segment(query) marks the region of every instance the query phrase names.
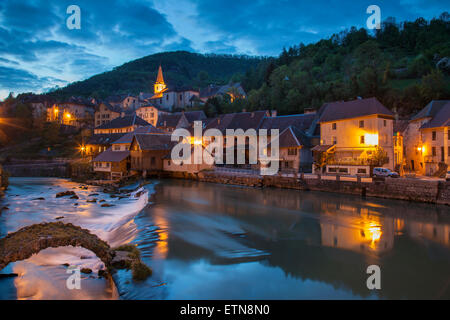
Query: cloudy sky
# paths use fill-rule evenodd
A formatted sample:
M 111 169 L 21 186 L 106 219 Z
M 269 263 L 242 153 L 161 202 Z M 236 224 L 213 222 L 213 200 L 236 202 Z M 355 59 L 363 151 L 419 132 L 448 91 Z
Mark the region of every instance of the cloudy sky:
M 184 50 L 205 53 L 234 53 L 254 55 L 278 55 L 284 46 L 316 41 L 352 26 L 364 27 L 368 16 L 365 9 L 372 4 L 377 4 L 381 9 L 382 19 L 393 15 L 398 21 L 415 19 L 420 16 L 429 19 L 448 9 L 449 0 L 327 0 L 157 0 L 0 0 L 0 98 L 4 98 L 12 90 L 15 94 L 26 91 L 42 92 L 56 86 L 63 86 L 69 82 L 80 80 L 112 68 L 130 60 L 161 51 Z M 68 5 L 79 5 L 81 12 L 81 30 L 69 30 L 66 25 Z

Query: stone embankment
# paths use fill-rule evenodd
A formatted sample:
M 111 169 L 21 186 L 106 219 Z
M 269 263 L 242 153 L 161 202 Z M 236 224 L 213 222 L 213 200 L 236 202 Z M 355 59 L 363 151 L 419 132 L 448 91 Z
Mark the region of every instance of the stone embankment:
M 330 179 L 328 177 L 299 175 L 298 177 L 274 176 L 244 175 L 213 171 L 204 171 L 197 174 L 179 173 L 168 174 L 167 177 L 189 179 L 206 182 L 264 188 L 269 187 L 284 188 L 309 191 L 320 191 L 376 197 L 430 203 L 450 205 L 450 182 L 442 181 L 428 181 L 411 178 L 389 178 L 376 180 L 360 178 L 356 178 L 351 181 L 343 177 Z

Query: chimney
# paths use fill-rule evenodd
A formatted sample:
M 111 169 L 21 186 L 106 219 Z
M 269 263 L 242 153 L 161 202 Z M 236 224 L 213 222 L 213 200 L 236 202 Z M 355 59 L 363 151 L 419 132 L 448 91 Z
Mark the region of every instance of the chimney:
M 277 116 L 277 110 L 271 110 L 271 117 L 273 117 L 273 118 Z

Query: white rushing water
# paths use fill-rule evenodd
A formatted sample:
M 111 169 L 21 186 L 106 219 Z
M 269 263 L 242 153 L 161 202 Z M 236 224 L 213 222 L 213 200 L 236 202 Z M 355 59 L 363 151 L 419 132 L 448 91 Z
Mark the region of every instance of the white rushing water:
M 103 188 L 89 186 L 87 190 L 81 188 L 79 183 L 75 183 L 64 179 L 50 178 L 10 178 L 10 185 L 2 202 L 2 206 L 7 206 L 9 210 L 4 210 L 0 218 L 0 227 L 3 235 L 16 231 L 25 226 L 37 223 L 60 221 L 73 224 L 89 230 L 114 247 L 133 241 L 137 231 L 133 218 L 148 204 L 149 190 L 153 190 L 151 185 L 125 196 L 112 198 L 109 194 L 102 192 Z M 11 264 L 7 267 L 10 272 L 17 273 L 18 277 L 13 280 L 18 299 L 116 299 L 117 295 L 115 288 L 110 288 L 105 280 L 97 278 L 97 272 L 105 266 L 91 251 L 82 248 L 66 247 L 46 249 L 26 260 Z M 82 275 L 82 290 L 67 290 L 66 281 L 69 276 L 67 269 L 63 264 L 93 269 L 92 275 Z M 68 196 L 59 198 L 54 197 L 59 192 L 68 190 L 75 192 L 80 199 L 72 199 Z M 112 207 L 100 207 L 106 202 Z M 87 202 L 95 198 L 98 202 Z M 126 187 L 131 190 L 137 186 Z M 139 197 L 135 195 L 140 191 Z M 0 290 L 0 299 L 2 294 Z

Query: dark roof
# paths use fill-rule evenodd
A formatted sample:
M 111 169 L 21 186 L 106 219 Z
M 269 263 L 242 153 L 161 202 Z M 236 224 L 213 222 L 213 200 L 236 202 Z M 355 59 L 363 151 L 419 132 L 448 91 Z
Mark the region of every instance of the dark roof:
M 206 115 L 205 115 L 204 111 L 185 111 L 184 114 L 187 120 L 190 122 L 201 120 L 202 120 L 206 119 Z
M 119 162 L 125 159 L 130 155 L 130 151 L 114 151 L 110 148 L 105 151 L 101 153 L 96 157 L 95 157 L 93 161 L 102 162 Z
M 269 117 L 265 118 L 260 128 L 261 129 L 266 129 L 268 130 L 273 129 L 279 129 L 281 133 L 284 130 L 290 126 L 294 126 L 301 130 L 307 130 L 311 125 L 314 119 L 315 115 L 313 112 L 308 114 L 302 114 L 282 116 L 273 117 Z
M 208 87 L 201 89 L 199 94 L 201 99 L 202 98 L 209 98 L 218 95 L 222 95 L 227 93 L 231 88 L 236 88 L 240 95 L 245 96 L 246 96 L 246 94 L 240 83 L 233 83 L 231 84 L 224 85 L 220 86 L 214 85 L 209 85 Z
M 178 124 L 183 115 L 182 113 L 175 113 L 171 114 L 163 114 L 158 117 L 157 127 L 177 127 Z
M 128 115 L 123 117 L 119 117 L 114 119 L 109 122 L 96 127 L 96 129 L 109 129 L 120 128 L 129 127 L 135 125 L 142 126 L 146 126 L 150 125 L 150 124 L 135 114 L 131 114 L 133 115 Z
M 357 99 L 352 101 L 327 103 L 319 111 L 321 115 L 320 116 L 319 122 L 327 122 L 336 120 L 347 119 L 377 114 L 382 115 L 393 117 L 395 115 L 391 111 L 384 106 L 375 98 L 370 98 L 366 99 Z
M 170 150 L 175 143 L 171 141 L 171 135 L 167 134 L 135 134 L 134 136 L 137 142 L 142 150 L 148 150 L 146 151 L 153 150 L 155 151 L 160 150 Z
M 245 131 L 252 128 L 256 130 L 260 127 L 268 111 L 255 111 L 253 112 L 248 112 L 225 114 L 220 116 L 212 120 L 205 126 L 205 130 L 212 128 L 219 129 L 224 134 L 226 129 L 231 129 L 235 130 L 237 129 L 241 129 Z
M 450 100 L 433 100 L 411 119 L 412 120 L 416 120 L 425 118 L 430 117 L 432 118 L 436 116 L 436 114 L 440 111 L 443 106 L 450 102 Z
M 407 120 L 395 120 L 393 126 L 393 131 L 395 135 L 398 132 L 404 132 L 406 129 L 408 125 L 409 121 Z
M 90 137 L 89 138 L 85 144 L 100 145 L 110 144 L 121 138 L 121 137 L 125 135 L 125 133 L 112 133 L 110 134 L 95 134 Z
M 421 129 L 432 128 L 445 127 L 450 126 L 450 102 L 449 100 L 446 104 L 442 104 L 439 111 L 437 111 L 431 120 L 421 126 Z
M 306 147 L 310 147 L 310 143 L 309 139 L 304 132 L 300 130 L 295 127 L 289 126 L 289 127 L 282 131 L 279 135 L 279 147 L 282 148 L 288 148 L 305 146 Z
M 114 140 L 114 144 L 124 144 L 131 143 L 135 134 L 165 134 L 166 132 L 160 129 L 156 128 L 152 125 L 151 125 L 140 127 L 136 128 L 133 132 L 126 133 L 119 139 L 115 141 Z
M 113 112 L 119 113 L 119 115 L 122 111 L 122 109 L 118 106 L 114 106 L 109 103 L 104 101 L 100 103 L 100 106 L 103 105 L 109 110 Z
M 336 145 L 318 145 L 314 146 L 311 150 L 311 151 L 322 152 L 326 152 L 335 146 Z

